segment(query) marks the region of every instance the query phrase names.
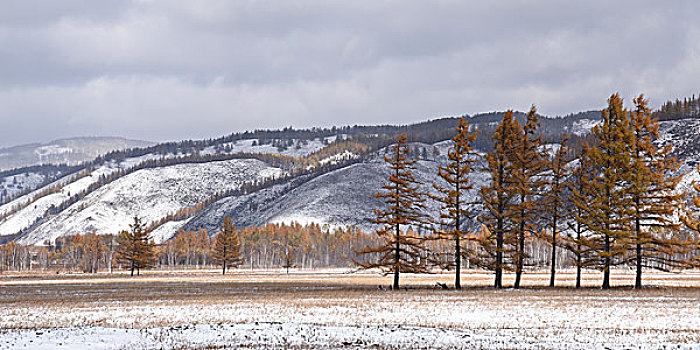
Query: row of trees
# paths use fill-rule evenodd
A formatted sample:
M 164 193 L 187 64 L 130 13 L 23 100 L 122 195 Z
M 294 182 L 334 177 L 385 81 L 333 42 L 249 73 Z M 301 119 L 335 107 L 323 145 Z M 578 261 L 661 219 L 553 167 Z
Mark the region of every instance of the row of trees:
M 493 146 L 484 156 L 477 155 L 471 145 L 476 137 L 463 117 L 458 123 L 446 165 L 439 167 L 439 174 L 446 185 L 433 184 L 438 195 L 430 196 L 442 205 L 439 218 L 427 218 L 424 207 L 428 194 L 412 173 L 416 161 L 408 156 L 410 149 L 405 135 L 400 136 L 385 158 L 390 168 L 390 177 L 376 197 L 383 198 L 387 206 L 376 211 L 377 236 L 382 239 L 381 244 L 366 247 L 359 252 L 372 258 L 358 265 L 364 268 L 379 268 L 394 275 L 393 287 L 398 289 L 400 272 L 425 272 L 442 262 L 432 260 L 425 242 L 446 239 L 454 241 L 452 266 L 456 268 L 455 285 L 459 289 L 461 260 L 465 256 L 472 264 L 495 271 L 495 288 L 502 288 L 503 271 L 515 272 L 514 288 L 519 288 L 524 268 L 533 264 L 531 250 L 526 249 L 528 241 L 545 238 L 551 246 L 551 270 L 550 285 L 554 287 L 558 250 L 569 251 L 577 271 L 577 288 L 580 284 L 582 268 L 600 269 L 603 273 L 602 288 L 610 288 L 610 268 L 619 265 L 632 265 L 636 270 L 635 288 L 641 287 L 644 267 L 664 270 L 700 267 L 698 220 L 683 205 L 684 194 L 678 191 L 678 163 L 671 155 L 672 145 L 658 146 L 658 121 L 653 119 L 646 99 L 641 95 L 634 100 L 634 110 L 625 109 L 619 94 L 613 94 L 602 112 L 602 121 L 592 129 L 592 143 L 583 143 L 578 154 L 572 154 L 565 138 L 553 147 L 545 144 L 540 133 L 537 111 L 533 105 L 522 126 L 511 110 L 506 113 L 492 136 Z M 469 196 L 473 187 L 469 174 L 481 163 L 481 169 L 490 175 L 490 183 L 478 189 L 478 196 Z M 466 224 L 477 221 L 483 225 L 484 234 L 470 236 L 465 230 Z M 405 232 L 410 228 L 429 228 L 433 234 L 414 237 Z M 476 243 L 471 250 L 463 250 L 462 240 L 470 240 Z
M 244 266 L 251 268 L 295 268 L 308 269 L 330 267 L 351 267 L 356 250 L 375 241 L 375 236 L 353 228 L 333 228 L 312 224 L 304 226 L 297 223 L 254 226 L 237 229 L 230 218 L 226 218 L 215 235 L 210 236 L 203 227 L 195 231 L 181 230 L 170 240 L 161 244 L 155 244 L 146 225 L 136 216 L 128 229 L 117 234 L 99 235 L 93 233 L 61 237 L 56 240 L 54 245 L 41 247 L 21 245 L 13 242 L 0 246 L 0 269 L 28 270 L 37 269 L 53 269 L 91 273 L 104 269 L 111 271 L 115 268 L 126 269 L 133 274 L 139 274 L 140 270 L 156 266 L 165 267 L 187 266 L 198 267 L 220 266 L 224 274 L 229 268 Z

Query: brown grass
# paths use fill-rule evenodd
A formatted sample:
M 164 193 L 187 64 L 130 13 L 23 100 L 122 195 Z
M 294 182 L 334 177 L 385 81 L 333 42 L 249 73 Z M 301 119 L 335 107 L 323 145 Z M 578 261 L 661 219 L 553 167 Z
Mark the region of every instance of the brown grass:
M 390 277 L 369 273 L 345 273 L 341 270 L 305 272 L 295 271 L 288 275 L 274 271 L 237 271 L 222 277 L 217 270 L 175 271 L 146 271 L 139 277 L 129 277 L 126 273 L 88 275 L 22 274 L 0 276 L 0 328 L 41 328 L 75 326 L 145 327 L 197 323 L 286 321 L 291 322 L 348 325 L 396 323 L 415 326 L 483 328 L 516 327 L 523 322 L 532 328 L 554 327 L 609 328 L 631 327 L 637 329 L 694 333 L 700 329 L 700 272 L 682 274 L 650 273 L 645 276 L 650 287 L 639 290 L 630 289 L 633 274 L 620 270 L 613 274 L 613 290 L 603 291 L 598 288 L 601 276 L 597 273 L 585 273 L 583 290 L 573 290 L 574 276 L 571 270 L 558 274 L 557 288 L 547 288 L 548 273 L 530 273 L 526 275 L 521 290 L 495 290 L 491 288 L 492 274 L 480 271 L 466 271 L 463 280 L 464 289 L 460 291 L 435 288 L 435 282 L 452 283 L 452 274 L 418 275 L 402 275 L 402 285 L 409 289 L 393 292 L 381 290 L 377 286 L 389 286 Z M 696 313 L 696 318 L 683 322 L 685 315 Z M 505 284 L 511 284 L 514 276 L 506 275 Z M 554 313 L 566 315 L 553 319 L 547 316 Z M 635 321 L 627 326 L 630 317 Z

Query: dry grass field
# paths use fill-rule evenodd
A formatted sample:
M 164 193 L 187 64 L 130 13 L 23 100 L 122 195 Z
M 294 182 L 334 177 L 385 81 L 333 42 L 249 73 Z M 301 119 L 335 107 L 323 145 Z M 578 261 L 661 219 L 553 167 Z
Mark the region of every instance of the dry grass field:
M 203 349 L 210 348 L 402 348 L 475 348 L 494 349 L 517 348 L 683 348 L 700 348 L 700 272 L 687 272 L 683 274 L 647 273 L 645 282 L 649 287 L 639 290 L 630 289 L 634 275 L 622 270 L 613 272 L 613 290 L 599 290 L 600 274 L 591 272 L 584 275 L 584 289 L 573 290 L 574 276 L 571 270 L 559 273 L 557 288 L 547 288 L 548 276 L 545 272 L 525 274 L 524 289 L 491 289 L 492 274 L 467 270 L 463 279 L 465 288 L 460 291 L 435 288 L 436 281 L 452 284 L 452 274 L 402 275 L 402 284 L 408 289 L 392 292 L 377 287 L 389 285 L 390 277 L 369 273 L 348 273 L 342 270 L 314 271 L 294 271 L 288 275 L 277 271 L 236 271 L 223 277 L 214 270 L 189 270 L 185 271 L 150 271 L 133 278 L 123 273 L 90 275 L 18 274 L 2 273 L 0 279 L 0 349 L 23 348 L 161 348 Z M 512 276 L 506 276 L 505 285 L 512 283 Z

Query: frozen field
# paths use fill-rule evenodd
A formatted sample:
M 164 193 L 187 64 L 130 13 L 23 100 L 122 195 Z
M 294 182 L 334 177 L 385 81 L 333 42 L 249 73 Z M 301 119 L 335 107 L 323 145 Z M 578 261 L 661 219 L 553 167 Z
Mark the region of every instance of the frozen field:
M 401 282 L 409 289 L 396 292 L 381 290 L 377 286 L 390 284 L 389 278 L 373 274 L 346 274 L 339 271 L 283 274 L 261 271 L 239 271 L 223 277 L 212 271 L 167 272 L 159 271 L 131 279 L 122 274 L 74 275 L 0 275 L 0 349 L 235 349 L 239 348 L 342 349 L 513 349 L 656 349 L 661 348 L 700 349 L 700 273 L 670 274 L 647 274 L 646 283 L 651 286 L 640 291 L 629 289 L 633 276 L 622 271 L 614 271 L 613 291 L 599 290 L 600 274 L 585 275 L 583 290 L 572 290 L 573 274 L 561 273 L 556 281 L 565 288 L 546 289 L 547 274 L 528 274 L 522 290 L 494 290 L 489 287 L 492 277 L 487 273 L 469 272 L 463 278 L 466 287 L 463 291 L 435 289 L 435 281 L 451 283 L 452 275 L 405 275 Z

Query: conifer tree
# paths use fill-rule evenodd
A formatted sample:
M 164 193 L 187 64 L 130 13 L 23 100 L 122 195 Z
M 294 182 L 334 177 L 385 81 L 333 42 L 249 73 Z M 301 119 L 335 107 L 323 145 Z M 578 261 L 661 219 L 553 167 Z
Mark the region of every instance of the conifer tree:
M 516 119 L 513 123 L 512 131 L 516 134 L 511 144 L 507 144 L 507 154 L 510 160 L 511 185 L 507 187 L 507 193 L 515 200 L 507 214 L 507 219 L 512 221 L 513 232 L 510 238 L 514 240 L 515 251 L 514 260 L 516 277 L 513 288 L 519 288 L 526 258 L 525 245 L 527 237 L 533 237 L 536 231 L 535 222 L 539 216 L 537 211 L 538 207 L 537 196 L 541 194 L 541 190 L 544 185 L 541 174 L 546 165 L 546 159 L 541 150 L 542 138 L 537 133 L 539 122 L 535 106 L 532 107 L 527 115 L 527 122 L 522 128 Z
M 628 191 L 631 180 L 631 163 L 630 146 L 632 139 L 628 110 L 623 108 L 623 100 L 616 92 L 608 100 L 608 107 L 602 111 L 602 122 L 591 130 L 599 143 L 586 152 L 590 166 L 597 171 L 583 188 L 587 192 L 586 196 L 590 201 L 586 203 L 577 202 L 587 214 L 581 218 L 592 235 L 581 242 L 587 244 L 587 249 L 593 250 L 597 254 L 590 263 L 603 271 L 603 278 L 602 289 L 610 289 L 610 267 L 624 263 L 624 258 L 627 252 L 625 242 L 629 237 L 629 219 L 633 213 L 633 208 Z
M 632 259 L 636 270 L 635 288 L 642 288 L 642 267 L 665 266 L 669 261 L 662 252 L 674 249 L 675 242 L 655 233 L 659 231 L 667 233 L 678 229 L 678 225 L 672 221 L 672 217 L 679 205 L 681 194 L 674 191 L 681 177 L 672 175 L 678 170 L 679 165 L 671 155 L 672 145 L 668 144 L 659 150 L 654 143 L 659 137 L 658 129 L 659 125 L 657 120 L 651 118 L 651 111 L 648 106 L 648 101 L 641 95 L 634 99 L 636 109 L 630 113 L 630 125 L 632 130 L 631 155 L 631 172 L 632 176 L 629 191 L 633 204 L 634 212 L 632 213 L 633 229 L 628 241 L 635 253 Z M 661 263 L 655 266 L 652 262 Z
M 460 273 L 461 269 L 462 247 L 461 241 L 467 233 L 462 228 L 463 222 L 470 214 L 468 208 L 471 203 L 467 201 L 467 192 L 473 188 L 473 184 L 470 180 L 469 176 L 476 161 L 476 154 L 470 144 L 476 139 L 476 131 L 470 134 L 468 121 L 461 117 L 456 128 L 457 133 L 452 139 L 452 146 L 448 152 L 448 164 L 439 167 L 438 174 L 449 185 L 445 187 L 435 183 L 432 184 L 439 194 L 433 198 L 441 203 L 440 226 L 448 228 L 439 232 L 439 238 L 454 240 L 455 289 L 461 289 L 461 282 Z
M 549 286 L 554 287 L 555 281 L 557 254 L 557 249 L 560 245 L 556 238 L 560 235 L 559 226 L 563 218 L 567 216 L 566 208 L 567 180 L 571 173 L 568 166 L 569 149 L 567 146 L 568 138 L 564 137 L 559 143 L 558 148 L 554 154 L 548 160 L 547 168 L 548 173 L 547 180 L 547 184 L 548 190 L 543 195 L 542 209 L 548 220 L 551 226 L 551 239 L 550 243 L 552 250 L 550 264 L 550 281 Z
M 154 244 L 150 237 L 150 232 L 148 232 L 138 216 L 134 216 L 134 223 L 129 225 L 131 231 L 122 231 L 117 238 L 118 249 L 116 253 L 116 258 L 118 263 L 130 266 L 130 271 L 132 277 L 135 269 L 140 275 L 140 269 L 145 268 L 152 267 L 155 262 Z
M 220 232 L 216 236 L 214 244 L 212 258 L 214 262 L 222 266 L 222 274 L 226 273 L 227 268 L 236 267 L 241 264 L 242 260 L 240 253 L 240 245 L 239 234 L 234 225 L 230 217 L 226 215 L 224 222 L 222 223 Z
M 589 231 L 586 223 L 589 219 L 588 217 L 591 213 L 589 205 L 592 191 L 588 191 L 586 187 L 590 183 L 591 179 L 594 174 L 594 170 L 589 163 L 589 158 L 587 154 L 590 150 L 588 144 L 584 143 L 581 148 L 581 152 L 578 158 L 578 164 L 573 170 L 567 187 L 571 193 L 567 210 L 572 214 L 571 219 L 568 223 L 568 231 L 569 235 L 562 240 L 562 246 L 574 254 L 576 270 L 576 288 L 581 288 L 581 277 L 582 267 L 590 267 L 590 258 L 592 251 L 589 247 L 594 245 L 588 242 L 587 237 Z
M 383 191 L 375 194 L 376 198 L 384 199 L 385 207 L 381 209 L 375 209 L 376 218 L 372 222 L 381 226 L 374 232 L 382 239 L 382 244 L 374 247 L 367 247 L 356 253 L 361 254 L 369 254 L 371 259 L 364 262 L 355 261 L 362 269 L 377 268 L 388 274 L 393 274 L 393 281 L 392 288 L 398 291 L 400 272 L 413 273 L 428 272 L 427 262 L 423 258 L 423 250 L 421 238 L 406 235 L 406 230 L 411 227 L 423 227 L 428 223 L 424 211 L 424 194 L 420 188 L 420 183 L 411 172 L 415 169 L 416 160 L 409 157 L 410 152 L 406 134 L 398 135 L 397 143 L 391 146 L 391 152 L 383 157 L 390 168 L 390 174 L 387 182 L 382 187 Z
M 487 230 L 486 234 L 477 238 L 482 251 L 474 257 L 474 264 L 494 271 L 495 278 L 494 283 L 494 288 L 502 288 L 503 269 L 509 268 L 505 260 L 513 251 L 511 246 L 512 242 L 506 242 L 507 234 L 513 229 L 507 218 L 513 204 L 513 199 L 510 195 L 512 183 L 511 166 L 508 153 L 518 136 L 518 130 L 515 124 L 513 110 L 505 112 L 501 122 L 496 128 L 492 138 L 494 143 L 493 150 L 488 152 L 485 157 L 487 163 L 484 170 L 490 174 L 490 183 L 486 186 L 480 188 L 480 196 L 486 212 L 478 218 L 485 226 Z

